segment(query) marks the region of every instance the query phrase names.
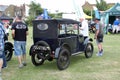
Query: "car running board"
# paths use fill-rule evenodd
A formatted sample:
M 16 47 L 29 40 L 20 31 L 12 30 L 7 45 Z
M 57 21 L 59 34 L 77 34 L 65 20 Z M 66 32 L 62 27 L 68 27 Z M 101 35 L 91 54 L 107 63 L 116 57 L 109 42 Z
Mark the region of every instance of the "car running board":
M 76 53 L 71 54 L 73 55 L 77 55 L 81 53 L 84 53 L 82 52 L 78 52 Z

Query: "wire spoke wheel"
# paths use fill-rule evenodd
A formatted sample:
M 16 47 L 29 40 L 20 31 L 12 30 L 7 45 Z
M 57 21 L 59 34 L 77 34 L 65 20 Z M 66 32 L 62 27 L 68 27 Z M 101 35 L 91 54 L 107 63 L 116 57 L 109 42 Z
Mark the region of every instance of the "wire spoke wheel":
M 85 54 L 86 58 L 88 58 L 92 57 L 93 51 L 93 45 L 90 43 L 88 43 L 86 47 Z

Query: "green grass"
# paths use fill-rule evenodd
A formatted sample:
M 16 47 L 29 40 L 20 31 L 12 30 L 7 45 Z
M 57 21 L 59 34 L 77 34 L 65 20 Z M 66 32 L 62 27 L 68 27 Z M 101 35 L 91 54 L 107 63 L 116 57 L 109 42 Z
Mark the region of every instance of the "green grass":
M 37 67 L 33 65 L 31 61 L 31 57 L 29 55 L 29 49 L 33 42 L 32 39 L 32 30 L 30 27 L 29 32 L 29 34 L 27 42 L 27 66 L 22 69 L 18 69 L 18 62 L 16 57 L 14 55 L 11 60 L 11 61 L 8 62 L 8 67 L 5 69 L 3 69 L 2 74 L 3 80 L 120 80 L 120 51 L 119 45 L 120 47 L 120 35 L 105 35 L 104 40 L 103 46 L 104 48 L 104 55 L 101 57 L 97 57 L 96 55 L 97 51 L 97 47 L 95 41 L 93 42 L 95 50 L 94 51 L 93 57 L 88 59 L 85 58 L 84 54 L 81 54 L 76 56 L 72 56 L 71 59 L 71 63 L 67 69 L 62 71 L 60 71 L 57 69 L 56 60 L 52 61 L 53 62 L 45 61 L 46 62 L 42 65 Z M 10 36 L 9 38 L 12 43 L 13 41 Z M 93 34 L 89 35 L 93 37 Z

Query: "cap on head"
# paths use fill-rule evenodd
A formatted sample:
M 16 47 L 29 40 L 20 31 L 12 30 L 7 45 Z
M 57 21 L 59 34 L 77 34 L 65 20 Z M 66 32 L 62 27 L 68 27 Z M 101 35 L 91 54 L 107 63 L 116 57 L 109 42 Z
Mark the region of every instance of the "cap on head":
M 100 19 L 98 18 L 94 18 L 94 22 L 96 20 L 100 21 Z

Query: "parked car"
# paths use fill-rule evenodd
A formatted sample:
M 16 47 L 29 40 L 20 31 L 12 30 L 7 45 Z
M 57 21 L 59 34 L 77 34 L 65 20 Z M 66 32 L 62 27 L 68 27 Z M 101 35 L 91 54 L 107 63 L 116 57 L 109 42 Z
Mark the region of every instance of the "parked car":
M 59 70 L 63 70 L 67 68 L 69 66 L 70 62 L 70 56 L 75 55 L 82 53 L 85 53 L 85 57 L 88 58 L 92 57 L 93 52 L 94 48 L 92 43 L 92 39 L 90 38 L 84 38 L 84 36 L 80 34 L 79 33 L 79 22 L 71 19 L 49 19 L 45 20 L 34 20 L 33 23 L 33 43 L 35 43 L 31 46 L 29 54 L 30 54 L 32 62 L 35 66 L 38 66 L 43 64 L 45 60 L 52 61 L 54 59 L 56 59 L 57 66 Z

